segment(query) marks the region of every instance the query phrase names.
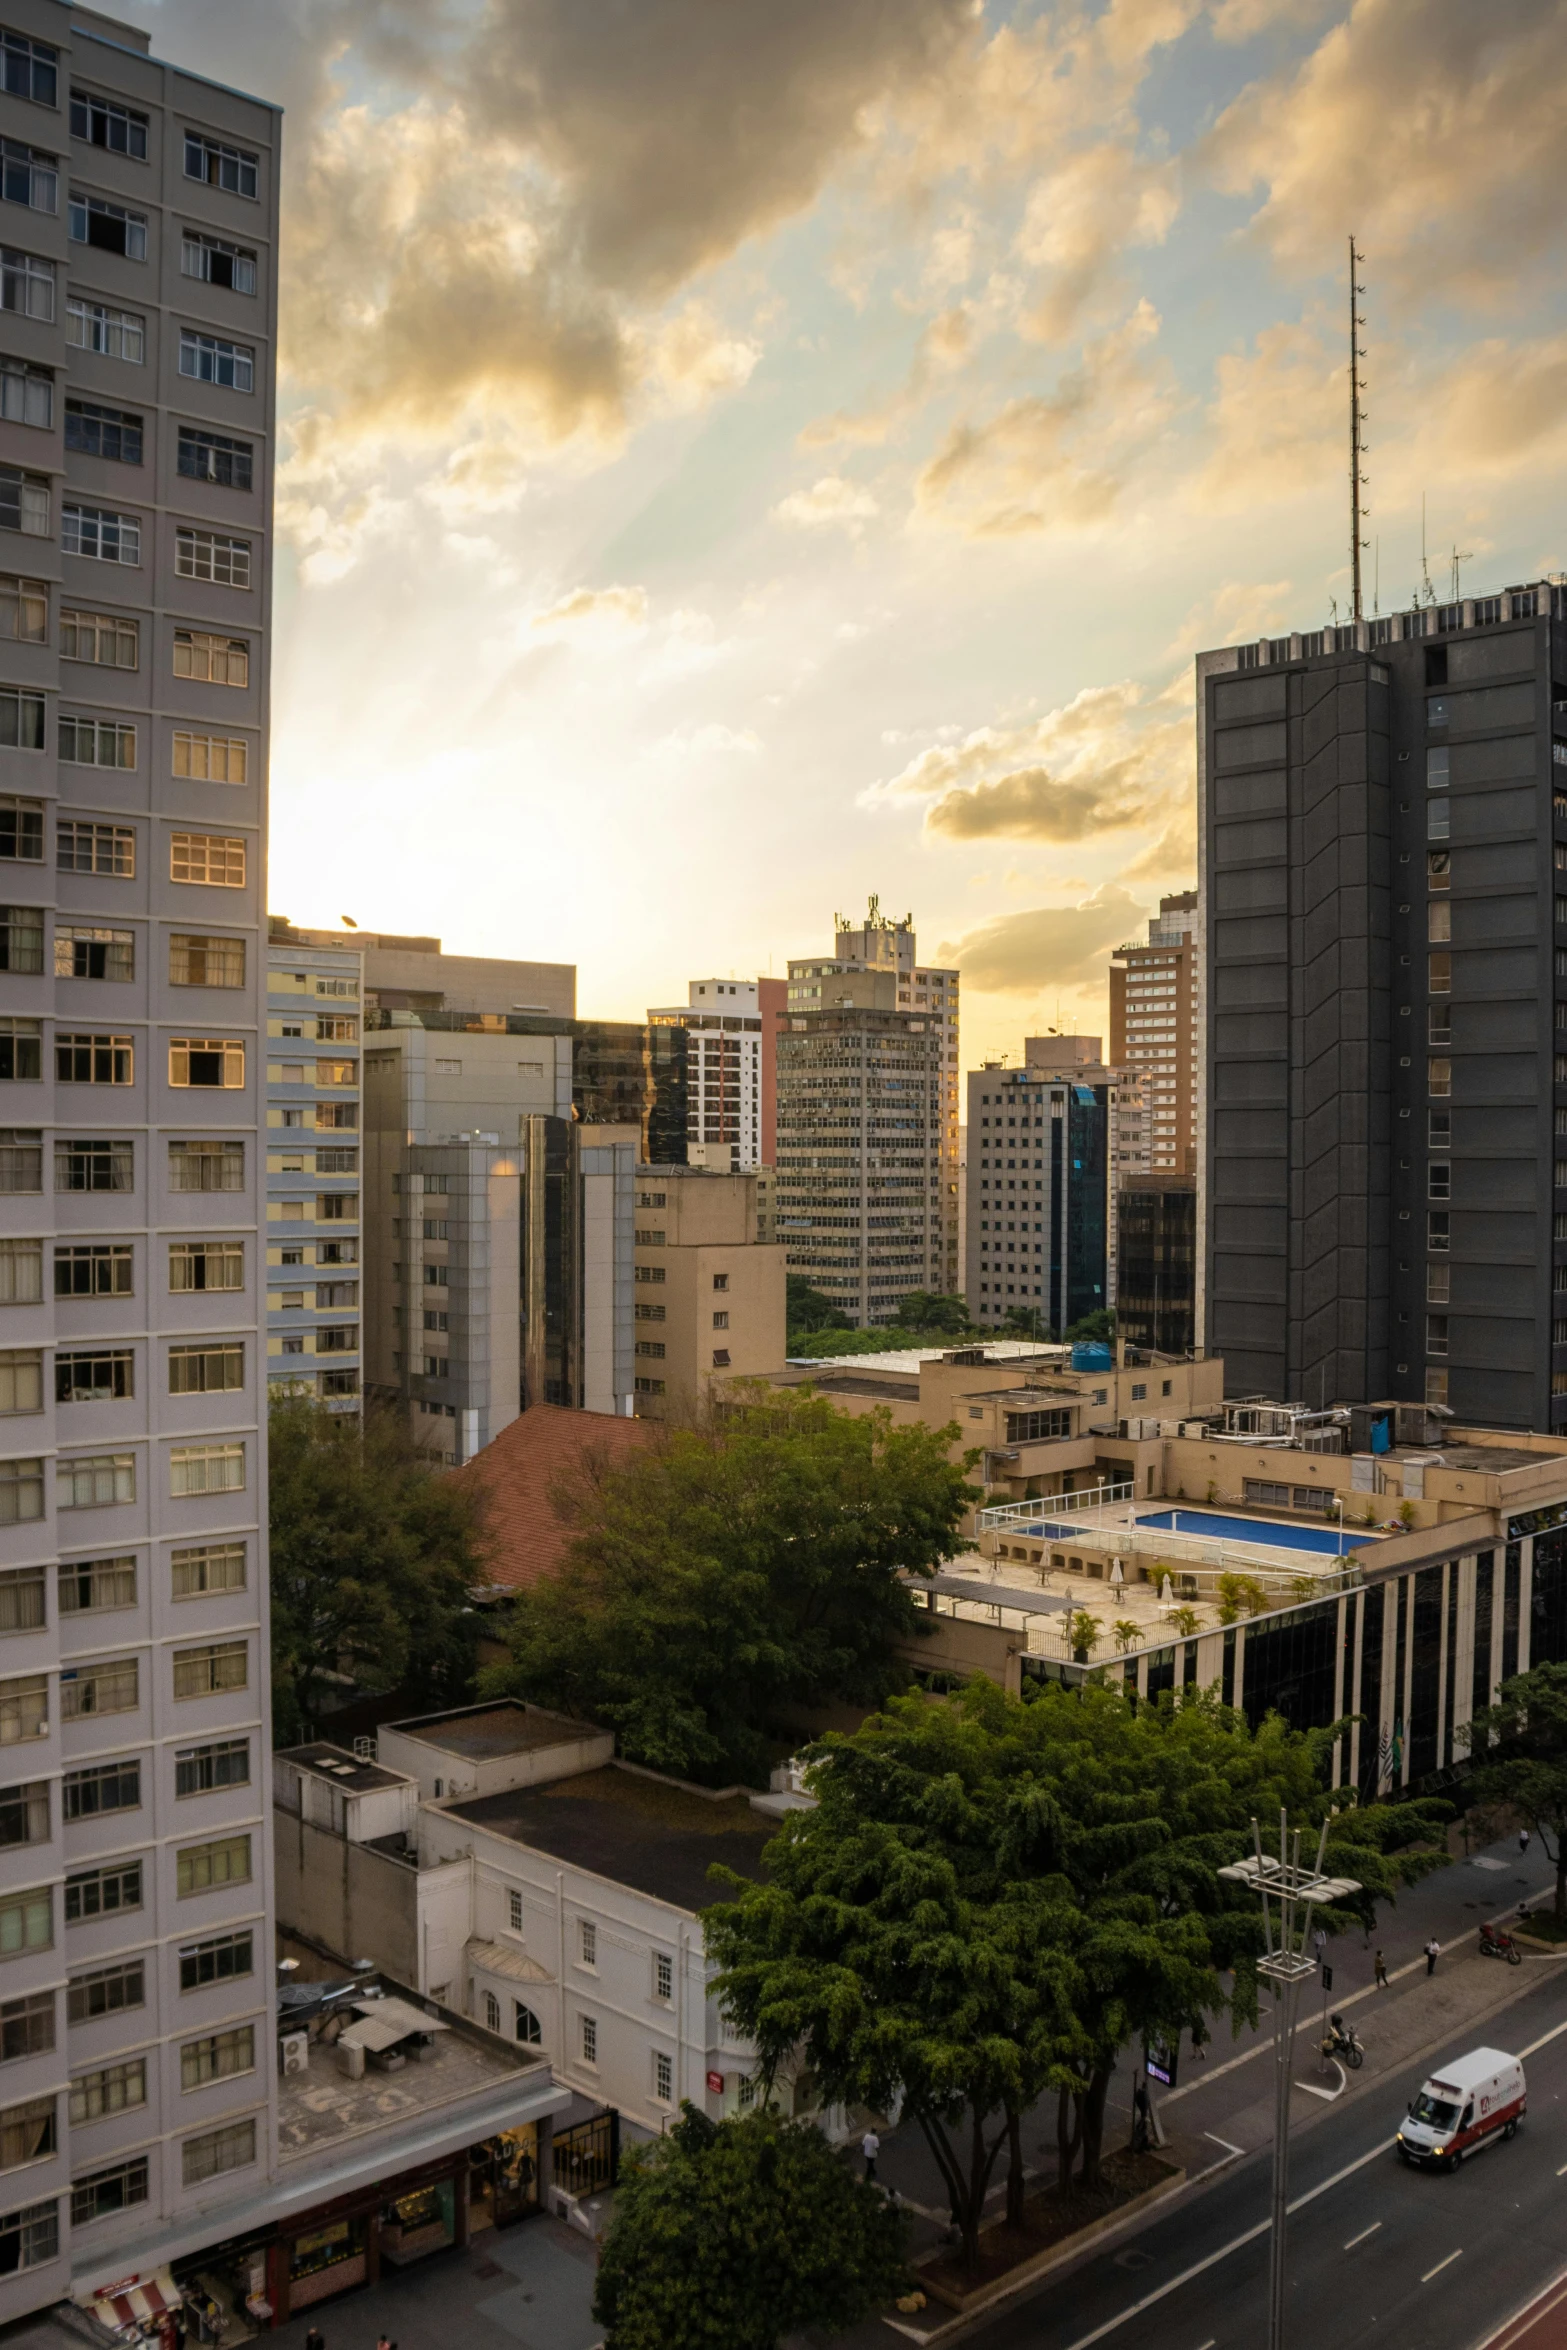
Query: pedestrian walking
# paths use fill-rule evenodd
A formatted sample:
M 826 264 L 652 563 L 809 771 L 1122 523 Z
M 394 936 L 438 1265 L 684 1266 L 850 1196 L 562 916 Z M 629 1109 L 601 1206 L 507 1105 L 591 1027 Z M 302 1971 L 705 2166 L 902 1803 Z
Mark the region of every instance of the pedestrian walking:
M 880 2139 L 874 2129 L 867 2129 L 863 2136 L 861 2148 L 864 2166 L 864 2177 L 867 2183 L 877 2182 L 877 2159 L 880 2149 Z
M 325 2344 L 324 2337 L 313 2323 L 307 2332 L 305 2340 L 304 2350 L 325 2350 Z
M 1384 1952 L 1378 1947 L 1374 1957 L 1374 1987 L 1379 1988 L 1388 1987 L 1389 1978 Z
M 1527 1826 L 1520 1828 L 1518 1838 L 1519 1851 L 1521 1856 L 1526 1855 L 1530 1844 L 1530 1832 Z
M 1319 1925 L 1315 1930 L 1313 1936 L 1313 1942 L 1317 1964 L 1320 1969 L 1324 1959 L 1326 1939 L 1325 1930 Z
M 1425 1953 L 1428 1978 L 1434 1975 L 1440 1951 L 1440 1946 L 1434 1936 L 1425 1947 Z
M 1208 2035 L 1205 2018 L 1199 2013 L 1193 2017 L 1190 2026 L 1190 2040 L 1193 2059 L 1199 2061 L 1206 2061 Z

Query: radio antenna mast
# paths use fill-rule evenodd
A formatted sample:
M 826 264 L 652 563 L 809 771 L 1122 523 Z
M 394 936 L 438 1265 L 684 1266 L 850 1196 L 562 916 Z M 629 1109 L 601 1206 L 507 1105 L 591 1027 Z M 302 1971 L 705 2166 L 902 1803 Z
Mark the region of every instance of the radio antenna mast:
M 1350 447 L 1352 618 L 1357 623 L 1363 618 L 1362 557 L 1364 546 L 1362 493 L 1367 483 L 1362 464 L 1364 453 L 1361 360 L 1363 356 L 1360 335 L 1365 322 L 1357 303 L 1365 288 L 1357 273 L 1363 259 L 1352 235 L 1349 239 L 1350 396 Z

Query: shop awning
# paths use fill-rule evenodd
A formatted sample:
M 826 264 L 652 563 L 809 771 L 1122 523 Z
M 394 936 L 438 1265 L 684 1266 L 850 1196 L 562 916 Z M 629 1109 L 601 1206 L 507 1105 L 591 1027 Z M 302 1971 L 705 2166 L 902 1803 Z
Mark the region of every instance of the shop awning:
M 100 2292 L 93 2301 L 94 2315 L 111 2331 L 123 2333 L 133 2339 L 139 2337 L 143 2328 L 153 2325 L 164 2313 L 180 2306 L 183 2297 L 168 2267 L 162 2267 L 148 2278 L 138 2278 Z

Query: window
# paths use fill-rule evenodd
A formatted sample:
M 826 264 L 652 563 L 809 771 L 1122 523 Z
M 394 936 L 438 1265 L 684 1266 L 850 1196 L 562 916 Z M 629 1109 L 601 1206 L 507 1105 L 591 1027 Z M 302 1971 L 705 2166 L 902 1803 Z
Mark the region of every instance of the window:
M 41 1565 L 0 1574 L 0 1636 L 43 1628 L 46 1622 L 45 1570 Z
M 0 1958 L 51 1947 L 53 1943 L 51 1888 L 43 1887 L 28 1891 L 0 1894 Z
M 0 2063 L 53 2051 L 56 2044 L 55 2019 L 55 1998 L 52 1990 L 0 2002 Z
M 141 315 L 129 313 L 72 296 L 67 303 L 68 345 L 134 364 L 143 364 L 145 355 L 145 320 Z
M 243 987 L 245 976 L 245 950 L 243 940 L 178 933 L 171 935 L 169 979 L 172 986 Z
M 0 1462 L 0 1527 L 35 1521 L 42 1518 L 44 1505 L 42 1462 L 40 1458 L 18 1458 Z
M 50 485 L 48 479 L 7 465 L 0 467 L 0 528 L 15 530 L 27 535 L 46 537 L 52 534 Z
M 182 1948 L 179 1955 L 181 1991 L 190 1991 L 218 1982 L 248 1977 L 253 1971 L 253 1938 L 249 1929 L 234 1933 L 219 1935 Z
M 99 927 L 56 925 L 55 937 L 54 977 L 131 982 L 135 977 L 134 932 L 127 930 Z
M 580 2040 L 582 2060 L 586 2065 L 597 2065 L 597 2022 L 595 2018 L 583 2015 L 580 2019 Z
M 6 795 L 0 797 L 0 857 L 8 860 L 41 862 L 43 858 L 43 826 L 42 803 Z
M 94 1140 L 58 1140 L 55 1144 L 54 1161 L 55 1175 L 54 1188 L 57 1193 L 131 1192 L 133 1188 L 133 1145 L 128 1141 Z
M 187 130 L 184 136 L 184 172 L 187 177 L 251 199 L 258 196 L 258 159 L 255 154 L 211 139 L 202 134 Z
M 144 1961 L 134 1959 L 77 1976 L 68 1984 L 68 2021 L 82 2022 L 107 2014 L 126 2011 L 145 2004 Z M 140 1907 L 140 1863 L 136 1863 L 137 1879 L 135 1906 Z M 83 1916 L 101 1914 L 84 1906 Z M 110 1914 L 111 1905 L 105 1902 L 102 1914 Z M 127 1902 L 116 1906 L 133 1906 Z
M 246 881 L 246 844 L 243 838 L 176 832 L 171 835 L 171 880 L 220 887 L 243 888 Z
M 58 104 L 58 49 L 10 30 L 0 31 L 0 62 L 3 66 L 4 86 L 6 92 L 52 108 Z
M 727 1273 L 713 1275 L 712 1285 L 715 1292 L 726 1292 L 729 1288 L 729 1277 Z
M 0 2277 L 55 2261 L 59 2253 L 58 2199 L 50 2199 L 0 2216 Z
M 169 1042 L 169 1084 L 177 1088 L 237 1089 L 245 1083 L 244 1042 L 235 1039 L 175 1038 Z
M 129 1244 L 82 1243 L 56 1246 L 54 1258 L 54 1295 L 59 1298 L 133 1295 L 133 1250 Z
M 653 2094 L 657 2101 L 667 2104 L 673 2100 L 673 2061 L 668 2051 L 658 2050 L 653 2053 Z
M 176 1193 L 242 1192 L 244 1188 L 244 1143 L 219 1140 L 172 1142 L 169 1147 L 169 1188 Z
M 0 689 L 0 746 L 41 750 L 44 745 L 44 704 L 42 696 L 14 688 Z
M 182 2172 L 184 2184 L 190 2186 L 252 2164 L 256 2161 L 256 2124 L 252 2118 L 229 2124 L 184 2142 L 182 2149 Z
M 58 1572 L 58 1602 L 61 1615 L 118 1610 L 135 1606 L 137 1599 L 137 1577 L 135 1556 L 121 1555 L 60 1565 Z
M 1428 1356 L 1445 1356 L 1448 1352 L 1449 1317 L 1445 1314 L 1428 1314 L 1426 1321 L 1426 1341 L 1425 1350 Z
M 138 1660 L 134 1657 L 63 1670 L 61 1674 L 61 1711 L 63 1720 L 137 1710 L 139 1702 L 139 1681 Z
M 18 974 L 41 974 L 43 967 L 43 914 L 39 907 L 0 906 L 0 971 Z
M 674 1976 L 672 1956 L 663 1952 L 657 1952 L 654 1958 L 654 1997 L 661 2001 L 670 2001 L 673 1996 Z
M 0 575 L 0 638 L 42 644 L 48 640 L 48 587 L 44 582 L 12 575 Z M 16 802 L 6 802 L 8 811 L 16 806 Z
M 0 2110 L 0 2171 L 13 2170 L 51 2157 L 57 2151 L 56 2098 L 51 2094 Z
M 246 1586 L 246 1550 L 242 1544 L 198 1546 L 174 1550 L 171 1554 L 172 1597 L 177 1600 L 225 1591 L 243 1590 Z
M 499 2001 L 494 1993 L 486 1991 L 484 1996 L 485 2018 L 486 2027 L 492 2032 L 499 2034 L 501 2027 L 501 2013 Z
M 251 548 L 249 540 L 188 528 L 180 528 L 176 535 L 176 575 L 247 590 L 251 583 Z M 248 682 L 248 648 L 240 646 L 241 676 L 219 675 L 215 681 L 242 684 Z M 176 632 L 176 674 L 206 676 L 206 669 L 180 669 L 180 641 L 185 632 Z M 226 640 L 193 638 L 191 643 L 221 646 Z M 232 652 L 234 640 L 228 640 Z
M 178 1700 L 197 1699 L 246 1687 L 248 1683 L 248 1649 L 245 1640 L 240 1640 L 175 1651 L 173 1663 L 174 1696 Z
M 1428 992 L 1433 995 L 1450 993 L 1451 989 L 1451 954 L 1444 951 L 1429 955 Z
M 187 2092 L 216 2081 L 251 2073 L 255 2070 L 255 2034 L 253 2025 L 248 2024 L 223 2030 L 181 2046 L 181 2088 Z
M 596 1967 L 596 1924 L 585 1919 L 579 1921 L 579 1951 L 581 1964 L 588 1967 Z
M 252 347 L 188 329 L 181 329 L 179 349 L 179 372 L 182 376 L 245 393 L 253 391 L 254 355 Z
M 1428 921 L 1427 940 L 1436 943 L 1447 943 L 1451 941 L 1452 906 L 1447 898 L 1434 898 L 1428 902 L 1427 915 Z
M 68 232 L 69 240 L 144 263 L 147 257 L 147 220 L 144 214 L 98 197 L 72 192 L 68 202 Z
M 1451 779 L 1451 752 L 1449 746 L 1429 746 L 1426 755 L 1426 781 L 1428 790 L 1444 790 L 1449 787 Z M 1432 724 L 1445 723 L 1445 708 L 1441 722 L 1433 717 Z
M 55 264 L 8 246 L 0 246 L 0 309 L 45 322 L 53 321 L 55 314 Z
M 40 1022 L 0 1016 L 0 1081 L 30 1082 L 41 1080 L 42 1071 Z
M 1450 835 L 1450 806 L 1446 800 L 1432 800 L 1427 802 L 1427 837 L 1430 842 L 1447 841 Z
M 537 2015 L 522 2002 L 514 2001 L 514 2038 L 523 2045 L 537 2046 L 542 2044 L 542 2028 Z
M 146 2101 L 146 2061 L 142 2056 L 118 2062 L 72 2079 L 69 2092 L 70 2118 L 73 2125 L 85 2124 L 143 2106 Z
M 243 1444 L 175 1448 L 170 1456 L 171 1496 L 182 1497 L 244 1490 L 245 1484 L 245 1460 Z
M 316 1220 L 358 1220 L 358 1194 L 344 1192 L 337 1194 L 319 1194 L 316 1200 Z M 319 1168 L 322 1154 L 318 1152 L 317 1163 Z
M 634 1350 L 636 1355 L 643 1358 L 664 1359 L 668 1350 L 662 1341 L 636 1340 Z
M 149 2165 L 147 2156 L 136 2156 L 86 2176 L 73 2184 L 71 2192 L 71 2213 L 73 2226 L 80 2227 L 99 2219 L 146 2202 L 149 2194 Z
M 176 1751 L 176 1796 L 186 1797 L 251 1783 L 249 1739 L 239 1738 Z
M 51 214 L 57 212 L 58 192 L 58 158 L 51 153 L 35 149 L 23 142 L 5 138 L 0 140 L 0 199 Z
M 134 878 L 136 837 L 132 827 L 63 819 L 57 823 L 57 869 L 117 878 Z
M 7 421 L 48 430 L 53 424 L 53 374 L 51 370 L 8 357 L 0 357 L 0 417 Z
M 106 1034 L 56 1031 L 55 1046 L 55 1074 L 58 1082 L 128 1087 L 134 1079 L 133 1044 L 131 1037 Z
M 207 1342 L 172 1346 L 169 1357 L 169 1394 L 191 1394 L 241 1390 L 244 1383 L 244 1349 L 241 1342 Z
M 520 1891 L 513 1889 L 508 1892 L 508 1920 L 510 1928 L 513 1932 L 522 1932 L 524 1920 L 522 1895 Z
M 178 437 L 178 472 L 182 477 L 249 492 L 253 486 L 253 445 L 247 441 L 193 426 L 180 425 Z
M 139 415 L 67 395 L 65 406 L 65 448 L 110 461 L 139 466 L 143 463 L 143 419 Z
M 48 1687 L 46 1674 L 18 1676 L 0 1682 L 0 1745 L 27 1742 L 48 1736 Z
M 65 1772 L 62 1784 L 63 1814 L 67 1822 L 139 1809 L 140 1805 L 139 1761 L 122 1759 Z
M 1427 1242 L 1428 1250 L 1433 1253 L 1444 1253 L 1450 1250 L 1450 1219 L 1449 1212 L 1428 1213 L 1428 1233 Z
M 0 1848 L 7 1849 L 48 1841 L 51 1833 L 49 1786 L 47 1780 L 0 1787 Z
M 177 1851 L 177 1895 L 184 1898 L 233 1883 L 249 1882 L 251 1875 L 250 1839 L 247 1833 L 182 1848 Z
M 11 1416 L 42 1411 L 42 1354 L 40 1348 L 0 1351 L 0 1415 Z
M 256 255 L 253 250 L 187 228 L 183 231 L 181 264 L 182 274 L 247 295 L 255 295 L 257 288 Z
M 1447 1305 L 1450 1299 L 1451 1267 L 1445 1264 L 1431 1264 L 1427 1266 L 1426 1283 L 1426 1297 L 1428 1304 Z
M 187 629 L 175 629 L 172 670 L 174 676 L 239 688 L 249 684 L 249 649 L 247 640 Z M 240 549 L 245 555 L 245 576 L 222 583 L 243 586 L 249 585 L 248 548 L 245 542 L 213 540 L 211 544 Z M 194 538 L 198 534 L 180 534 Z
M 729 1349 L 714 1349 L 712 1353 L 712 1366 L 716 1369 L 729 1367 L 731 1362 L 731 1355 Z
M 97 147 L 143 161 L 147 159 L 148 120 L 145 115 L 128 109 L 117 102 L 73 89 L 70 96 L 70 135 Z
M 1444 1160 L 1433 1160 L 1428 1167 L 1428 1198 L 1432 1200 L 1448 1200 L 1451 1195 L 1451 1163 Z
M 40 1131 L 0 1127 L 0 1194 L 11 1195 L 40 1193 L 42 1188 L 42 1139 Z M 13 1278 L 0 1269 L 0 1303 L 31 1302 L 42 1290 L 30 1291 L 9 1285 Z M 0 1242 L 0 1250 L 35 1252 L 41 1248 L 41 1243 L 30 1241 Z M 20 1264 L 21 1258 L 8 1260 Z
M 61 715 L 58 728 L 58 746 L 61 762 L 127 770 L 134 769 L 136 762 L 136 730 L 133 724 Z
M 141 535 L 139 518 L 114 511 L 68 502 L 62 508 L 64 553 L 89 559 L 129 566 L 139 566 L 141 559 Z
M 755 2107 L 757 2083 L 753 2076 L 741 2076 L 737 2082 L 737 2103 L 741 2112 L 751 2111 Z
M 634 1391 L 639 1394 L 662 1395 L 666 1392 L 666 1381 L 638 1375 L 634 1380 Z
M 238 1240 L 214 1240 L 171 1244 L 169 1254 L 169 1285 L 171 1292 L 216 1291 L 233 1292 L 243 1288 L 243 1248 Z
M 56 1496 L 58 1509 L 92 1508 L 135 1501 L 135 1457 L 131 1454 L 102 1454 L 62 1460 L 58 1463 Z

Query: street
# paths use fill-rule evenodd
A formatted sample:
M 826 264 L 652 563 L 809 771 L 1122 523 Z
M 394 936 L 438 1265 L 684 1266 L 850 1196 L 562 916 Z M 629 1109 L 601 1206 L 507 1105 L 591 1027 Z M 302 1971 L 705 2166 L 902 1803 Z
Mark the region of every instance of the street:
M 1555 1969 L 1484 2029 L 1390 2077 L 1341 2115 L 1329 2114 L 1297 2142 L 1292 2167 L 1288 2311 L 1303 2350 L 1338 2350 L 1377 2335 L 1464 2348 L 1482 2341 L 1557 2274 L 1567 2253 L 1563 2175 L 1567 2173 L 1567 1988 Z M 1266 2330 L 1268 2154 L 1235 2165 L 1205 2192 L 1028 2302 L 968 2331 L 989 2350 L 1083 2350 L 1112 2339 L 1118 2350 L 1255 2350 Z M 1453 2175 L 1411 2171 L 1393 2151 L 1392 2136 L 1421 2081 L 1448 2055 L 1485 2039 L 1525 2057 L 1530 2109 L 1516 2140 L 1489 2145 Z

